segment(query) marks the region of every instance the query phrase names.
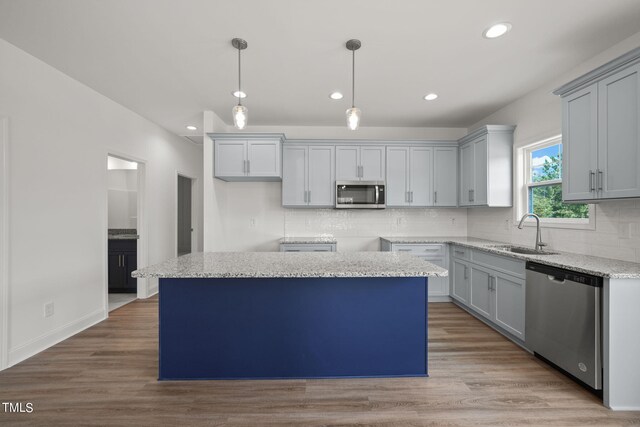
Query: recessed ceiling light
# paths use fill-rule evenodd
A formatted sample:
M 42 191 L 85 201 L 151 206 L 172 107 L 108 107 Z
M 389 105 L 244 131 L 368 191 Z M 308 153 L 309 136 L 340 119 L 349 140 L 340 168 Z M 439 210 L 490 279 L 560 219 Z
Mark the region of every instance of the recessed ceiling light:
M 242 98 L 246 98 L 247 96 L 245 92 L 241 91 L 236 91 L 232 92 L 233 97 L 238 98 L 238 97 Z
M 512 27 L 511 23 L 505 22 L 495 24 L 488 28 L 483 32 L 483 37 L 490 39 L 496 38 L 501 36 L 507 33 Z
M 430 101 L 434 100 L 438 98 L 438 95 L 434 93 L 430 93 L 424 96 L 424 98 L 425 100 Z
M 197 130 L 197 127 L 192 125 L 188 125 L 185 127 L 189 130 Z
M 339 92 L 334 92 L 330 94 L 329 97 L 334 100 L 339 100 L 343 98 L 343 94 Z

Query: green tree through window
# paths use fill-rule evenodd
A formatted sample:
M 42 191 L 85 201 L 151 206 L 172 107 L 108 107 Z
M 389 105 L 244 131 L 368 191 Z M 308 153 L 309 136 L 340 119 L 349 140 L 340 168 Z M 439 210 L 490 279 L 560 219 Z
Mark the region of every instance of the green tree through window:
M 589 209 L 587 204 L 567 204 L 562 202 L 562 144 L 555 145 L 530 152 L 530 163 L 531 167 L 530 179 L 531 179 L 528 190 L 528 209 L 530 213 L 534 213 L 542 218 L 589 218 Z M 550 155 L 548 154 L 554 150 L 556 154 Z M 543 184 L 548 181 L 550 184 Z

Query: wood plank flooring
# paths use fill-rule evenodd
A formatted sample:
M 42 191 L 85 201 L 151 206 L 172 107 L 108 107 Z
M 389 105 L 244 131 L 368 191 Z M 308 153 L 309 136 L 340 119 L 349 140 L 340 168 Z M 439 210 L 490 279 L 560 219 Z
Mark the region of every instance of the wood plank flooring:
M 33 402 L 34 413 L 8 414 L 0 407 L 0 425 L 141 425 L 276 426 L 372 425 L 377 426 L 514 426 L 520 425 L 597 426 L 640 425 L 640 412 L 614 412 L 605 408 L 597 398 L 452 304 L 447 303 L 429 304 L 429 378 L 244 381 L 205 381 L 157 382 L 157 298 L 134 302 L 111 313 L 109 319 L 28 360 L 0 373 L 0 402 Z

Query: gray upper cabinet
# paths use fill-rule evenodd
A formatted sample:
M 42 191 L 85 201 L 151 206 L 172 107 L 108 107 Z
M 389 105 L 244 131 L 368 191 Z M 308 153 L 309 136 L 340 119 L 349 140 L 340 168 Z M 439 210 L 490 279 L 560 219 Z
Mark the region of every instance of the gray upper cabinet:
M 214 176 L 225 181 L 278 181 L 282 179 L 281 156 L 282 136 L 250 134 L 208 134 L 214 141 Z
M 348 145 L 350 146 L 336 146 L 336 180 L 343 181 L 384 181 L 385 177 L 385 146 Z
M 387 146 L 387 154 L 386 176 L 387 206 L 392 207 L 420 207 L 433 206 L 432 196 L 433 188 L 432 181 L 433 159 L 433 147 Z
M 567 202 L 630 198 L 640 198 L 640 47 L 558 88 L 553 94 L 562 96 L 563 156 L 563 199 Z
M 334 186 L 335 178 L 334 163 L 335 150 L 333 146 L 317 145 L 290 145 L 286 144 L 283 151 L 282 205 L 286 207 L 331 207 L 335 204 L 334 200 L 335 194 Z
M 458 193 L 457 183 L 458 179 L 458 147 L 434 147 L 433 175 L 433 206 L 444 207 L 457 207 Z
M 459 172 L 460 200 L 460 206 L 471 207 L 475 206 L 508 207 L 512 206 L 512 182 L 513 132 L 516 126 L 487 125 L 471 133 L 460 140 L 460 168 Z

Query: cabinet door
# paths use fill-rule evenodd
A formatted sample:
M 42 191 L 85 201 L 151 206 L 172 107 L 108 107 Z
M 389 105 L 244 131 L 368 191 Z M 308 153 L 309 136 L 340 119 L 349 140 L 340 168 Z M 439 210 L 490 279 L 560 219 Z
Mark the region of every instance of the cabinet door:
M 595 186 L 595 176 L 597 168 L 597 142 L 598 119 L 597 102 L 598 92 L 597 83 L 585 88 L 562 99 L 563 117 L 563 125 L 562 192 L 563 200 L 567 201 L 576 200 L 588 200 L 596 197 Z
M 458 152 L 457 147 L 435 147 L 434 152 L 433 172 L 434 194 L 433 206 L 439 206 L 453 207 L 457 206 L 457 200 Z
M 409 153 L 410 151 L 408 147 L 387 147 L 386 188 L 386 203 L 388 207 L 409 206 L 409 189 L 408 185 L 409 165 Z
M 474 148 L 474 167 L 472 193 L 472 205 L 486 205 L 488 202 L 488 138 L 486 135 L 473 142 Z
M 281 163 L 280 146 L 281 142 L 278 140 L 249 140 L 247 146 L 248 151 L 247 160 L 247 175 L 254 177 L 281 177 Z
M 115 292 L 123 291 L 126 286 L 126 281 L 123 256 L 122 253 L 108 253 L 108 287 L 110 291 Z
M 307 165 L 308 147 L 304 146 L 285 146 L 283 150 L 283 168 L 282 191 L 282 202 L 283 206 L 307 206 L 307 201 L 306 193 L 307 189 Z
M 449 296 L 449 277 L 428 277 L 428 296 Z M 448 269 L 446 263 L 445 258 L 432 258 L 420 256 L 420 258 L 427 262 L 429 262 L 443 268 Z
M 512 334 L 524 341 L 525 337 L 525 280 L 512 277 L 498 273 L 494 275 L 494 284 L 493 295 L 495 308 L 494 313 L 496 323 Z
M 336 180 L 341 181 L 356 181 L 360 179 L 359 172 L 360 172 L 359 155 L 359 147 L 355 146 L 336 146 Z
M 125 275 L 126 289 L 130 292 L 137 292 L 137 279 L 132 277 L 131 278 L 131 273 L 137 269 L 137 253 L 133 252 L 128 252 L 123 255 L 125 267 Z
M 247 145 L 247 141 L 229 140 L 215 140 L 215 177 L 240 177 L 246 175 Z
M 385 146 L 360 146 L 360 153 L 361 179 L 367 181 L 384 181 L 385 177 Z
M 623 70 L 599 82 L 598 91 L 599 108 L 598 113 L 598 168 L 601 172 L 598 188 L 600 198 L 619 198 L 640 197 L 640 64 Z
M 310 206 L 322 206 L 331 207 L 335 205 L 335 183 L 334 158 L 335 152 L 333 146 L 309 146 L 308 163 L 308 199 L 307 201 Z
M 468 143 L 460 148 L 461 163 L 459 177 L 460 175 L 460 205 L 467 206 L 471 204 L 471 192 L 473 188 L 474 164 L 474 146 L 472 143 Z
M 469 287 L 471 271 L 468 264 L 455 259 L 451 261 L 452 267 L 452 283 L 451 296 L 457 300 L 467 305 L 469 301 Z
M 432 178 L 433 156 L 433 148 L 424 148 L 412 147 L 410 153 L 409 184 L 411 195 L 411 206 L 424 207 L 433 205 L 433 185 Z
M 469 306 L 486 318 L 491 319 L 492 315 L 492 303 L 491 298 L 492 294 L 491 289 L 493 277 L 489 271 L 472 264 L 471 269 L 470 298 Z

